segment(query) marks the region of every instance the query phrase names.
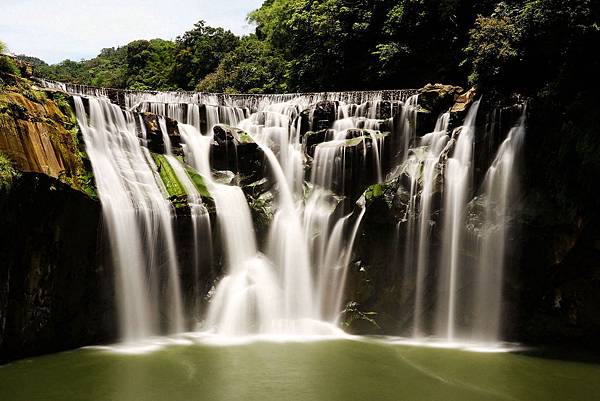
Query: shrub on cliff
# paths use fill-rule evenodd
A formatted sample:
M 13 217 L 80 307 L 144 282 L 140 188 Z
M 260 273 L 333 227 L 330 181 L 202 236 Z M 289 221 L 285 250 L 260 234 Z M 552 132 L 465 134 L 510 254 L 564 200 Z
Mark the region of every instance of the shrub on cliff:
M 13 181 L 20 176 L 19 171 L 15 169 L 10 159 L 4 155 L 5 154 L 0 153 L 0 194 L 9 190 L 12 185 Z
M 6 45 L 0 41 L 0 74 L 4 75 L 7 74 L 18 76 L 20 76 L 20 72 L 14 60 L 9 56 L 5 54 L 6 50 Z M 0 80 L 2 80 L 1 76 Z

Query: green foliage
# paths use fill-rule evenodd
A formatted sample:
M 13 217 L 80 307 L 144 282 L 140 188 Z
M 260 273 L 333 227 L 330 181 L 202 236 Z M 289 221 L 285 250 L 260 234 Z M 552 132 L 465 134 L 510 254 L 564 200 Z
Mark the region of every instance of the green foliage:
M 257 34 L 271 45 L 273 49 L 281 53 L 288 63 L 287 82 L 290 89 L 301 91 L 354 88 L 361 81 L 356 78 L 358 72 L 369 70 L 368 66 L 374 63 L 375 59 L 370 53 L 372 35 L 380 28 L 376 22 L 376 14 L 377 2 L 361 0 L 344 1 L 334 0 L 273 0 L 264 4 L 261 8 L 250 15 L 250 19 L 258 24 Z M 368 75 L 362 75 L 362 79 L 368 79 Z
M 285 61 L 271 49 L 267 42 L 260 41 L 254 34 L 241 39 L 239 46 L 234 50 L 224 56 L 215 72 L 209 74 L 197 85 L 197 90 L 205 92 L 224 93 L 281 93 L 286 91 L 285 79 L 286 65 Z
M 226 30 L 207 26 L 202 20 L 173 42 L 158 39 L 134 41 L 123 47 L 104 49 L 95 59 L 78 62 L 67 60 L 49 67 L 41 60 L 24 56 L 19 57 L 33 65 L 37 76 L 63 81 L 115 88 L 166 90 L 182 89 L 234 93 L 268 93 L 288 91 L 308 91 L 420 87 L 429 82 L 449 81 L 464 86 L 469 81 L 484 91 L 507 93 L 514 91 L 529 94 L 552 92 L 559 86 L 566 88 L 573 78 L 579 84 L 593 66 L 599 28 L 598 3 L 591 0 L 575 0 L 567 2 L 559 0 L 305 0 L 266 0 L 260 8 L 250 14 L 249 20 L 257 25 L 256 34 L 241 38 Z M 578 69 L 584 69 L 586 74 L 578 74 Z
M 492 9 L 493 0 L 405 0 L 395 1 L 351 0 L 273 0 L 267 2 L 249 17 L 258 24 L 257 34 L 283 55 L 289 66 L 287 77 L 288 86 L 293 90 L 356 89 L 382 87 L 418 87 L 430 81 L 451 80 L 459 81 L 462 71 L 459 65 L 461 50 L 467 43 L 468 30 L 478 14 Z
M 274 217 L 273 202 L 273 196 L 271 192 L 267 191 L 255 197 L 249 197 L 248 202 L 250 208 L 253 216 L 253 220 L 259 228 L 266 230 L 268 229 Z
M 72 187 L 80 190 L 92 198 L 98 198 L 98 195 L 96 191 L 94 176 L 92 172 L 80 171 L 78 174 L 70 176 L 65 170 L 59 174 L 59 180 L 63 182 Z
M 20 76 L 20 71 L 15 62 L 10 56 L 4 54 L 6 50 L 6 45 L 2 42 L 0 42 L 0 75 L 9 74 L 9 75 Z
M 376 198 L 383 196 L 383 185 L 378 183 L 371 186 L 365 191 L 365 197 L 367 201 L 370 201 Z
M 115 88 L 127 88 L 127 46 L 116 48 L 106 48 L 101 51 L 100 55 L 95 58 L 84 63 L 86 67 L 90 72 L 89 84 L 93 86 Z
M 175 46 L 173 42 L 160 39 L 152 40 L 140 40 L 132 42 L 125 46 L 117 48 L 105 48 L 96 58 L 86 61 L 77 62 L 66 60 L 56 65 L 49 66 L 38 63 L 34 65 L 35 74 L 44 78 L 61 81 L 103 87 L 143 90 L 149 89 L 158 90 L 170 90 L 175 88 L 170 81 L 170 76 L 174 63 L 174 50 Z
M 596 49 L 600 48 L 600 3 L 589 0 L 574 0 L 566 2 L 557 0 L 528 0 L 520 2 L 508 1 L 499 3 L 492 14 L 486 17 L 479 17 L 470 34 L 465 63 L 471 67 L 471 82 L 479 87 L 481 92 L 501 97 L 515 92 L 529 96 L 527 140 L 535 144 L 534 151 L 526 155 L 528 176 L 526 184 L 544 194 L 546 200 L 554 203 L 564 210 L 572 210 L 574 205 L 586 205 L 589 210 L 596 210 L 599 204 L 596 188 L 600 173 L 600 138 L 598 134 L 600 115 L 590 110 L 600 110 L 600 86 L 597 78 L 600 62 Z
M 42 78 L 45 78 L 58 81 L 74 83 L 75 84 L 90 84 L 92 76 L 90 71 L 83 62 L 78 62 L 67 59 L 55 65 L 54 65 L 42 74 Z
M 176 40 L 174 63 L 172 74 L 172 81 L 180 88 L 186 90 L 193 90 L 201 80 L 209 74 L 215 71 L 226 54 L 234 50 L 238 46 L 239 38 L 229 31 L 219 28 L 213 28 L 205 25 L 204 21 L 199 21 L 192 30 L 187 32 Z
M 47 63 L 42 60 L 38 58 L 25 55 L 18 55 L 15 57 L 19 60 L 32 66 L 34 76 L 43 77 L 47 76 L 50 72 L 51 67 Z
M 553 0 L 528 0 L 523 2 L 501 2 L 497 4 L 493 13 L 488 17 L 479 16 L 474 26 L 469 32 L 470 38 L 465 50 L 467 58 L 464 63 L 471 66 L 470 82 L 485 91 L 504 93 L 517 92 L 534 95 L 543 90 L 554 88 L 562 81 L 572 80 L 569 85 L 581 79 L 576 76 L 589 69 L 590 62 L 595 59 L 588 54 L 582 55 L 580 50 L 594 48 L 593 43 L 597 43 L 599 31 L 597 23 L 598 7 L 592 9 L 592 2 L 588 0 L 575 0 L 568 2 Z
M 4 154 L 0 153 L 0 194 L 9 191 L 15 179 L 18 179 L 20 176 L 20 172 L 15 169 L 10 159 Z
M 129 43 L 126 47 L 126 84 L 127 88 L 137 90 L 169 90 L 174 88 L 170 80 L 170 72 L 174 65 L 174 52 L 175 46 L 173 42 L 157 39 L 149 41 L 141 40 Z

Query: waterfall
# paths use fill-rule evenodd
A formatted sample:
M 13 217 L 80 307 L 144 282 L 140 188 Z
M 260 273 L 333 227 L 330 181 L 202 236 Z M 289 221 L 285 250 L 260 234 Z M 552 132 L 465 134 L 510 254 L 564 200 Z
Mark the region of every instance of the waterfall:
M 424 324 L 424 313 L 426 300 L 426 279 L 429 274 L 430 245 L 430 236 L 432 228 L 431 216 L 432 198 L 434 194 L 439 168 L 439 160 L 447 142 L 448 138 L 447 134 L 449 117 L 449 113 L 444 113 L 437 120 L 434 132 L 427 134 L 421 138 L 421 145 L 428 147 L 422 169 L 422 188 L 420 198 L 416 262 L 415 292 L 414 309 L 413 337 L 418 338 L 422 337 L 425 331 Z
M 336 203 L 332 180 L 335 175 L 343 175 L 343 166 L 333 160 L 340 152 L 344 153 L 346 130 L 333 135 L 339 140 L 317 146 L 311 182 L 313 186 L 312 193 L 304 203 L 303 169 L 305 164 L 297 119 L 301 105 L 295 102 L 273 103 L 264 101 L 261 109 L 237 123 L 263 151 L 273 178 L 277 209 L 270 227 L 267 246 L 263 254 L 258 251 L 247 202 L 239 188 L 218 184 L 212 180 L 208 158 L 213 134 L 203 135 L 193 127 L 180 125 L 180 131 L 185 144 L 186 160 L 203 175 L 215 200 L 221 241 L 225 244 L 226 266 L 225 274 L 215 289 L 206 321 L 206 327 L 224 335 L 273 334 L 326 334 L 335 332 L 343 297 L 343 290 L 351 251 L 365 208 L 361 210 L 353 225 L 351 215 L 335 218 L 334 213 Z M 219 106 L 219 117 L 230 121 L 240 109 L 230 106 Z M 372 135 L 371 142 L 383 142 L 382 138 Z
M 194 308 L 194 313 L 198 319 L 200 312 L 198 304 L 200 299 L 200 293 L 199 288 L 200 284 L 199 279 L 200 262 L 202 258 L 203 248 L 210 252 L 212 245 L 210 241 L 211 235 L 211 224 L 208 212 L 202 201 L 201 195 L 186 170 L 184 166 L 173 154 L 171 141 L 168 132 L 165 119 L 161 115 L 159 118 L 159 125 L 165 149 L 165 158 L 175 174 L 179 182 L 183 187 L 187 195 L 193 234 L 194 276 L 194 281 L 193 285 L 196 304 Z M 202 246 L 201 240 L 210 242 L 206 246 Z M 181 305 L 177 307 L 181 310 Z
M 171 205 L 164 196 L 164 189 L 159 186 L 149 151 L 141 146 L 135 131 L 135 122 L 131 114 L 122 112 L 119 107 L 101 98 L 89 97 L 89 121 L 81 98 L 75 95 L 76 114 L 93 168 L 99 197 L 101 201 L 105 225 L 110 243 L 113 262 L 116 273 L 117 292 L 122 334 L 125 341 L 133 341 L 159 333 L 161 310 L 165 312 L 169 321 L 169 332 L 183 331 L 183 314 L 181 308 L 181 298 L 173 232 L 173 213 Z M 167 296 L 164 300 L 162 286 L 166 284 Z
M 208 162 L 212 135 L 204 136 L 193 127 L 180 125 L 181 133 L 186 144 L 185 151 L 188 162 L 201 173 L 214 200 L 217 211 L 218 226 L 225 253 L 227 274 L 217 285 L 206 319 L 206 325 L 222 335 L 245 335 L 269 330 L 263 325 L 272 323 L 279 314 L 280 302 L 280 292 L 276 284 L 276 279 L 268 260 L 258 252 L 250 210 L 242 190 L 238 187 L 220 184 L 214 181 Z
M 486 174 L 483 184 L 483 226 L 479 239 L 479 247 L 480 251 L 475 281 L 475 288 L 473 334 L 474 339 L 481 342 L 494 343 L 500 338 L 500 330 L 503 281 L 503 273 L 506 261 L 505 256 L 510 215 L 519 195 L 519 187 L 518 182 L 520 157 L 525 135 L 525 118 L 526 108 L 517 123 L 509 132 L 507 137 L 501 145 L 491 165 Z
M 480 101 L 476 101 L 471 107 L 455 142 L 453 154 L 448 158 L 446 168 L 444 180 L 444 209 L 442 241 L 441 269 L 439 282 L 438 309 L 436 313 L 436 320 L 437 334 L 452 342 L 456 335 L 456 326 L 458 315 L 458 306 L 457 302 L 459 298 L 462 260 L 460 251 L 463 244 L 466 208 L 472 184 L 472 170 L 475 122 Z
M 418 340 L 432 338 L 451 343 L 467 339 L 488 343 L 498 342 L 502 310 L 502 283 L 512 208 L 518 196 L 518 162 L 524 135 L 524 114 L 506 137 L 487 172 L 477 197 L 473 198 L 475 169 L 475 131 L 479 100 L 470 107 L 462 127 L 450 130 L 450 112 L 440 114 L 432 132 L 417 136 L 418 94 L 401 92 L 396 99 L 386 92 L 245 96 L 180 93 L 125 93 L 126 112 L 110 102 L 103 91 L 64 85 L 59 87 L 84 93 L 87 107 L 80 96 L 74 96 L 76 112 L 93 168 L 114 263 L 121 324 L 124 340 L 131 341 L 159 334 L 183 332 L 192 318 L 199 323 L 196 328 L 224 336 L 269 335 L 313 335 L 338 333 L 353 250 L 368 205 L 361 195 L 369 185 L 396 182 L 403 209 L 395 241 L 401 255 L 397 277 L 402 280 L 402 313 L 408 317 L 405 331 Z M 266 171 L 254 172 L 269 188 L 273 214 L 265 244 L 258 241 L 248 198 L 255 196 L 242 167 L 243 146 L 261 153 Z M 173 228 L 185 218 L 191 226 L 191 261 L 194 283 L 181 282 Z M 217 232 L 224 264 L 211 291 L 206 295 L 201 278 L 203 263 L 212 252 L 212 228 Z M 210 160 L 232 143 L 236 150 L 227 155 L 235 158 L 236 185 L 222 183 Z M 467 215 L 477 204 L 482 208 L 481 223 L 476 230 L 476 251 L 468 254 Z M 175 179 L 180 194 L 171 199 L 178 208 L 176 214 L 161 175 L 167 184 Z M 152 154 L 149 149 L 156 149 L 156 132 L 164 145 L 164 155 Z M 194 302 L 184 302 L 182 288 L 193 289 Z M 158 127 L 146 119 L 140 112 L 155 113 Z M 182 147 L 172 131 L 174 124 L 175 119 Z

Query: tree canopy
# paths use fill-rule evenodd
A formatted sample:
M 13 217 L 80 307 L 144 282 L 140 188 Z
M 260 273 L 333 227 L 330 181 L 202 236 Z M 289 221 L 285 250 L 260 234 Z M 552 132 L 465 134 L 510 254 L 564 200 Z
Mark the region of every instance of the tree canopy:
M 240 38 L 225 29 L 207 26 L 203 20 L 173 41 L 159 39 L 134 41 L 122 47 L 103 49 L 99 55 L 91 60 L 73 61 L 69 60 L 50 66 L 40 60 L 20 55 L 34 66 L 37 75 L 56 80 L 107 87 L 138 89 L 265 93 L 291 91 L 349 90 L 419 87 L 429 82 L 449 82 L 461 85 L 475 85 L 497 92 L 519 91 L 525 94 L 532 94 L 551 87 L 568 86 L 572 79 L 578 82 L 590 78 L 598 57 L 594 57 L 599 32 L 598 3 L 591 0 L 505 0 L 266 0 L 261 7 L 249 15 L 249 21 L 257 25 L 255 34 Z

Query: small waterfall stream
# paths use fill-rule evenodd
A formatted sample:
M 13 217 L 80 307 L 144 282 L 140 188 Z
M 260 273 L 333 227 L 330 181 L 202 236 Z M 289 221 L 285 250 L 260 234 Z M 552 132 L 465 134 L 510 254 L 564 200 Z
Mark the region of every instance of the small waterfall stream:
M 460 251 L 464 235 L 464 222 L 469 193 L 472 183 L 473 148 L 475 121 L 480 101 L 476 101 L 471 107 L 456 141 L 452 155 L 447 161 L 445 176 L 444 200 L 445 206 L 443 221 L 444 226 L 443 231 L 442 266 L 441 273 L 442 277 L 439 282 L 438 308 L 436 314 L 436 322 L 437 332 L 449 341 L 455 340 L 458 302 L 459 298 L 461 268 L 464 263 L 461 259 Z
M 502 319 L 502 297 L 506 249 L 509 231 L 509 222 L 511 210 L 517 203 L 519 192 L 519 180 L 518 173 L 525 133 L 526 107 L 516 124 L 509 132 L 507 137 L 501 145 L 484 179 L 482 191 L 484 218 L 481 234 L 478 239 L 479 245 L 478 265 L 475 281 L 475 286 L 473 336 L 476 341 L 487 343 L 494 343 L 500 336 L 500 323 Z

